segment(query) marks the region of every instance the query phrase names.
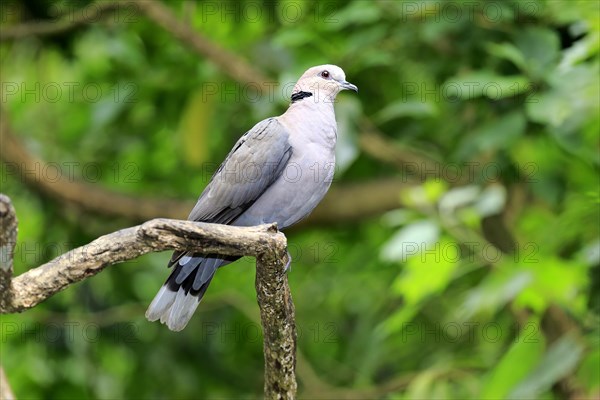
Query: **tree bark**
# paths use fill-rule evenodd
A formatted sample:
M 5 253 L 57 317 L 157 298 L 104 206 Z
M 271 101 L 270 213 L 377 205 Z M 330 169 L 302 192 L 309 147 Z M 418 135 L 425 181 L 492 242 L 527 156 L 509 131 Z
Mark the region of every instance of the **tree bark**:
M 12 302 L 13 294 L 11 286 L 11 282 L 13 271 L 14 248 L 16 243 L 18 227 L 18 222 L 14 208 L 8 196 L 0 194 L 0 310 L 4 309 Z
M 133 14 L 135 5 L 129 2 L 111 1 L 103 1 L 101 2 L 94 2 L 74 12 L 67 11 L 63 17 L 59 19 L 50 21 L 35 21 L 13 26 L 3 26 L 0 32 L 0 41 L 8 41 L 33 36 L 38 36 L 55 35 L 63 33 L 84 25 L 96 22 L 112 12 L 120 8 L 129 8 L 129 14 Z M 11 5 L 4 5 L 7 7 Z
M 296 333 L 294 308 L 287 280 L 287 275 L 279 273 L 285 266 L 281 261 L 287 259 L 286 249 L 280 248 L 278 253 L 268 257 L 260 256 L 258 261 L 264 268 L 257 269 L 256 280 L 256 290 L 261 313 L 261 322 L 263 327 L 264 341 L 265 376 L 264 391 L 266 399 L 294 399 L 297 391 L 297 383 L 295 378 L 296 350 Z M 268 303 L 269 307 L 265 307 Z

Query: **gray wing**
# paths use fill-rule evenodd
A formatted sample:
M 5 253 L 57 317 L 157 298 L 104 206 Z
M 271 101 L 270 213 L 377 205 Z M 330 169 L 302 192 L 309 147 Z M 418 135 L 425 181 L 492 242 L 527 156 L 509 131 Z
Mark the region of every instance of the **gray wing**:
M 292 149 L 288 139 L 290 134 L 276 118 L 270 118 L 260 122 L 240 138 L 219 168 L 212 177 L 210 182 L 203 192 L 188 218 L 190 220 L 226 224 L 233 222 L 261 196 L 282 174 L 291 156 Z

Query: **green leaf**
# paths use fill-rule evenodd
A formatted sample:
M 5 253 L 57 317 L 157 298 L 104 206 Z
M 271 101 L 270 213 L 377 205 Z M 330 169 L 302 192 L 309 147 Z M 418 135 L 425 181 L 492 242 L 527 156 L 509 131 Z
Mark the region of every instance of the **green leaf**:
M 559 66 L 559 69 L 564 70 L 571 68 L 598 53 L 600 49 L 600 34 L 597 32 L 593 32 L 582 39 L 577 41 L 571 47 L 564 50 L 562 59 Z
M 432 387 L 435 382 L 436 377 L 439 372 L 433 369 L 428 369 L 420 374 L 411 381 L 409 386 L 407 389 L 407 399 L 427 399 L 432 398 L 431 395 Z
M 407 305 L 402 307 L 397 310 L 389 317 L 376 327 L 375 332 L 376 336 L 386 337 L 390 335 L 394 335 L 400 332 L 407 327 L 407 323 L 413 319 L 419 310 L 418 306 Z
M 448 184 L 444 181 L 436 179 L 428 179 L 422 186 L 424 190 L 425 195 L 429 203 L 435 203 L 447 192 L 448 188 Z
M 490 70 L 474 71 L 450 78 L 442 85 L 442 97 L 450 101 L 463 100 L 469 100 L 481 97 L 486 97 L 493 100 L 497 100 L 517 95 L 528 89 L 529 85 L 529 80 L 525 77 L 520 75 L 504 76 L 498 75 Z
M 440 232 L 440 228 L 434 221 L 428 220 L 421 220 L 407 225 L 394 234 L 383 246 L 380 253 L 383 260 L 392 261 L 404 261 L 410 257 L 417 255 L 438 241 Z
M 570 306 L 574 310 L 581 310 L 585 301 L 580 289 L 584 286 L 587 279 L 587 269 L 583 263 L 571 260 L 566 260 L 541 254 L 537 244 L 533 244 L 527 249 L 523 248 L 521 253 L 517 252 L 513 256 L 520 264 L 519 268 L 533 273 L 533 282 L 515 298 L 514 305 L 526 309 L 532 309 L 541 313 L 549 303 L 553 302 Z
M 391 288 L 394 292 L 402 295 L 408 305 L 413 305 L 418 303 L 427 297 L 443 291 L 452 279 L 455 270 L 459 264 L 460 256 L 458 243 L 449 239 L 443 239 L 434 245 L 427 247 L 413 239 L 409 244 L 417 246 L 418 256 L 408 258 L 404 269 Z
M 576 339 L 571 336 L 566 335 L 557 340 L 549 349 L 533 371 L 510 392 L 508 398 L 513 399 L 517 399 L 538 398 L 541 394 L 550 389 L 553 384 L 568 374 L 575 368 L 583 353 L 583 346 Z
M 501 118 L 487 124 L 481 127 L 474 136 L 474 142 L 480 152 L 487 152 L 487 151 L 507 148 L 513 144 L 525 133 L 526 121 L 524 114 L 520 111 L 515 111 L 505 115 Z
M 513 267 L 508 263 L 502 263 L 499 268 L 495 269 L 485 280 L 474 289 L 469 292 L 459 313 L 461 319 L 465 320 L 480 312 L 484 312 L 493 313 L 513 299 L 529 285 L 531 285 L 534 278 L 531 272 L 517 269 Z M 501 254 L 496 253 L 492 254 L 491 251 L 486 251 L 486 257 L 493 259 Z
M 354 24 L 357 25 L 362 25 L 376 22 L 381 19 L 381 8 L 376 5 L 378 4 L 368 1 L 358 1 L 356 2 L 350 2 L 347 7 L 336 13 L 333 17 L 336 23 L 326 25 L 332 29 L 340 30 L 347 26 Z
M 524 56 L 518 48 L 514 44 L 507 42 L 498 44 L 496 43 L 489 43 L 486 45 L 486 49 L 490 54 L 500 58 L 510 61 L 522 70 L 527 70 L 527 63 Z
M 279 33 L 274 37 L 273 41 L 277 44 L 285 47 L 300 46 L 310 43 L 312 41 L 317 40 L 315 37 L 315 32 L 310 30 L 298 28 L 291 27 L 286 30 L 284 30 Z
M 545 345 L 543 336 L 540 329 L 539 322 L 535 319 L 530 319 L 521 330 L 515 341 L 504 355 L 496 366 L 490 373 L 480 397 L 486 399 L 499 399 L 504 398 L 515 385 L 526 377 L 533 369 L 537 364 L 543 354 Z
M 374 120 L 379 124 L 385 123 L 394 119 L 405 117 L 413 117 L 418 118 L 431 117 L 437 115 L 439 111 L 436 103 L 430 102 L 411 100 L 399 100 L 388 105 L 381 110 L 375 115 Z
M 457 152 L 458 156 L 464 159 L 471 158 L 483 153 L 506 149 L 511 149 L 525 133 L 526 129 L 526 119 L 523 111 L 514 111 L 497 118 L 495 118 L 477 128 L 469 136 L 465 135 Z
M 559 59 L 560 41 L 557 33 L 549 28 L 543 27 L 528 27 L 518 33 L 515 39 L 516 46 L 522 54 L 525 62 L 525 71 L 534 79 L 541 79 L 551 72 L 555 64 Z
M 531 120 L 548 126 L 550 132 L 554 133 L 554 138 L 563 146 L 574 152 L 583 154 L 586 158 L 597 159 L 597 151 L 589 151 L 589 142 L 584 141 L 584 137 L 578 132 L 585 126 L 597 120 L 597 115 L 593 113 L 600 107 L 600 97 L 598 93 L 600 89 L 600 64 L 593 65 L 580 65 L 564 70 L 557 70 L 548 77 L 553 89 L 540 94 L 532 101 L 528 101 L 526 105 L 527 115 Z
M 579 24 L 584 25 L 586 31 L 596 31 L 600 30 L 600 18 L 598 18 L 600 10 L 600 2 L 585 0 L 553 0 L 545 2 L 545 12 L 549 18 L 555 21 L 559 25 Z
M 600 390 L 600 380 L 597 378 L 600 370 L 600 349 L 598 346 L 598 339 L 594 339 L 591 341 L 595 341 L 593 350 L 584 357 L 577 373 L 577 377 L 578 379 L 590 393 L 597 392 Z M 595 335 L 599 334 L 596 330 Z

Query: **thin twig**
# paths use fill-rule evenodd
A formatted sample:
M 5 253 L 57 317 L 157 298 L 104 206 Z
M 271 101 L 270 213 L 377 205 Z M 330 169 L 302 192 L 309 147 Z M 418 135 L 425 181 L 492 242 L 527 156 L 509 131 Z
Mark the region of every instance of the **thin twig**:
M 0 158 L 6 163 L 5 168 L 7 176 L 11 176 L 43 193 L 64 203 L 86 210 L 91 210 L 104 215 L 123 216 L 134 221 L 143 221 L 158 217 L 164 217 L 176 219 L 182 219 L 186 217 L 185 213 L 194 206 L 194 202 L 171 199 L 141 198 L 106 190 L 99 185 L 85 183 L 64 174 L 54 166 L 30 154 L 17 137 L 12 133 L 7 113 L 0 109 Z
M 359 137 L 359 146 L 363 151 L 379 161 L 396 166 L 400 170 L 413 175 L 420 180 L 424 180 L 431 171 L 435 171 L 440 169 L 441 162 L 422 151 L 394 142 L 379 131 L 375 125 L 368 117 L 364 116 L 361 122 L 361 133 Z
M 224 72 L 237 81 L 245 84 L 252 83 L 260 86 L 268 82 L 268 77 L 254 68 L 244 59 L 214 43 L 203 36 L 186 23 L 178 19 L 169 7 L 156 0 L 135 0 L 139 8 L 146 16 L 172 35 L 179 41 L 187 45 L 198 54 L 208 58 L 220 68 Z
M 120 8 L 131 8 L 135 4 L 130 2 L 107 1 L 92 3 L 76 11 L 67 13 L 57 20 L 28 22 L 13 26 L 3 26 L 0 30 L 0 41 L 5 41 L 19 39 L 32 36 L 38 36 L 55 35 L 69 31 L 81 26 L 95 22 L 105 17 Z

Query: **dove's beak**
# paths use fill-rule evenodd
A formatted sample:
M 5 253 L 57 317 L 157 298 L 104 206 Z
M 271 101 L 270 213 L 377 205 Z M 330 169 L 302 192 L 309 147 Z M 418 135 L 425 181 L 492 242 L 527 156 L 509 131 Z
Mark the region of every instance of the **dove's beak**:
M 341 81 L 340 84 L 343 90 L 350 90 L 354 91 L 358 93 L 358 89 L 357 86 L 346 81 Z

